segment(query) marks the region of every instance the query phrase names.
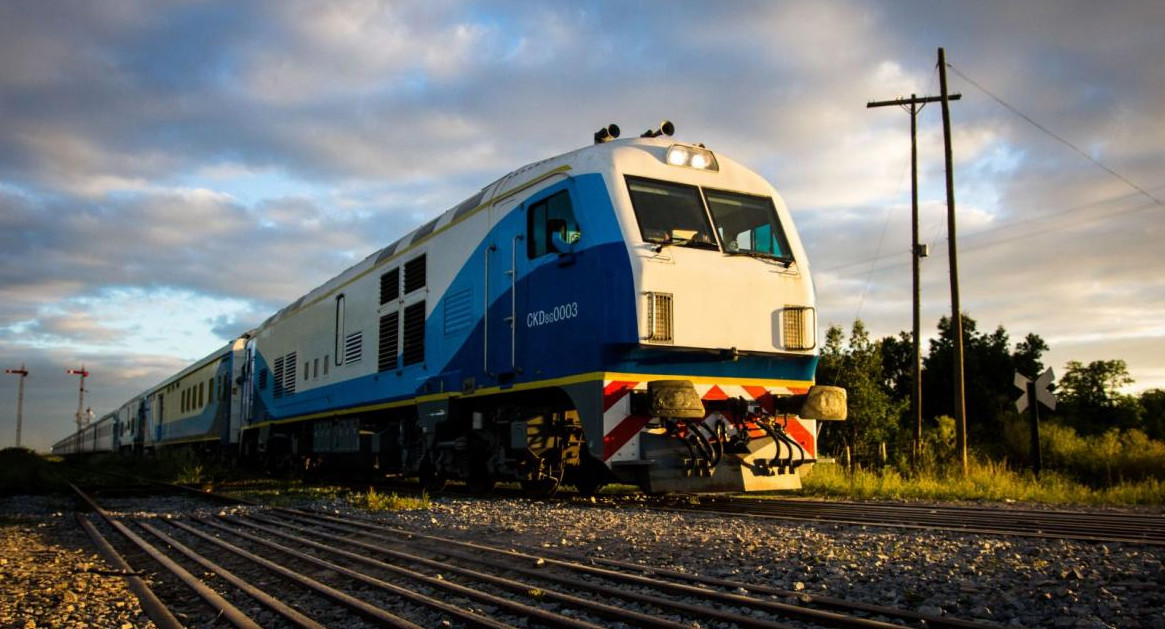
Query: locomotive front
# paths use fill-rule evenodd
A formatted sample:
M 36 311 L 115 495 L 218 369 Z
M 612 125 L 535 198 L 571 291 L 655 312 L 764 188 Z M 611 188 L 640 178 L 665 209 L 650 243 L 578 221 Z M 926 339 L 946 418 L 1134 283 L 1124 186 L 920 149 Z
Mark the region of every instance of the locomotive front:
M 611 170 L 605 177 L 626 244 L 634 283 L 634 300 L 623 307 L 634 310 L 639 342 L 621 346 L 604 369 L 602 458 L 614 475 L 652 491 L 747 491 L 796 488 L 816 458 L 816 421 L 845 419 L 845 390 L 814 386 L 818 339 L 814 290 L 805 254 L 785 204 L 770 184 L 752 171 L 703 147 L 656 138 L 621 142 L 612 148 Z

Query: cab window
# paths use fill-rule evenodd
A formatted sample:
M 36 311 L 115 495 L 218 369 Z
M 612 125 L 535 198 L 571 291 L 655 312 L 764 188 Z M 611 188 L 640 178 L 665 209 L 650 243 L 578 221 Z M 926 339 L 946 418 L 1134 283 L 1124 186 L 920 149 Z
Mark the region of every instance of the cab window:
M 628 176 L 627 183 L 632 203 L 643 241 L 662 244 L 675 244 L 700 248 L 716 249 L 717 247 L 698 188 L 693 186 Z
M 572 243 L 578 240 L 580 233 L 568 192 L 564 190 L 529 206 L 528 213 L 527 254 L 530 260 L 550 253 L 564 253 L 555 243 L 554 234 L 558 235 L 563 243 Z
M 726 252 L 760 254 L 786 260 L 792 258 L 786 236 L 778 220 L 771 198 L 731 192 L 705 189 L 705 195 L 709 209 Z

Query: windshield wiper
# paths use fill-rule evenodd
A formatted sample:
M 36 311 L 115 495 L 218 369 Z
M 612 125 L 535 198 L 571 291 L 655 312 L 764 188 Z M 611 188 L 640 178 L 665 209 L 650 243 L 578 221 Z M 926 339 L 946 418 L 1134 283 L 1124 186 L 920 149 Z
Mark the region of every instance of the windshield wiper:
M 664 247 L 671 246 L 676 246 L 701 249 L 718 250 L 717 244 L 701 240 L 681 238 L 672 238 L 665 241 L 654 241 L 654 249 L 658 254 Z
M 791 258 L 780 257 L 771 253 L 753 250 L 736 250 L 734 251 L 725 251 L 725 255 L 744 256 L 781 263 L 787 268 L 794 262 Z

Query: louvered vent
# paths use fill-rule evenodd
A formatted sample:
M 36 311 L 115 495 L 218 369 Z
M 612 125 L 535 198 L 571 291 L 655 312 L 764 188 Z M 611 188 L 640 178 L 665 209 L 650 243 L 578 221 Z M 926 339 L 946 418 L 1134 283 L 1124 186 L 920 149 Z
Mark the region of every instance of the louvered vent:
M 406 295 L 426 286 L 426 255 L 422 255 L 407 262 L 404 268 L 404 291 Z
M 797 306 L 786 306 L 782 312 L 782 339 L 785 349 L 794 350 L 809 350 L 814 348 L 816 344 L 816 330 L 815 309 L 811 307 Z
M 285 372 L 284 365 L 284 357 L 280 356 L 274 360 L 274 397 L 278 398 L 283 396 L 283 385 Z
M 673 310 L 673 297 L 671 293 L 647 292 L 648 301 L 647 334 L 646 340 L 653 342 L 666 343 L 672 343 L 674 339 Z
M 260 390 L 264 390 L 267 388 L 268 380 L 268 373 L 269 373 L 267 369 L 260 369 L 258 377 L 258 387 Z
M 351 333 L 345 337 L 344 350 L 344 364 L 355 362 L 362 359 L 363 340 L 362 335 L 362 331 Z
M 380 277 L 380 304 L 383 305 L 399 298 L 400 290 L 400 270 L 398 266 Z
M 406 308 L 404 312 L 404 322 L 403 363 L 407 365 L 424 362 L 425 302 L 421 301 Z
M 291 395 L 296 392 L 297 374 L 297 352 L 292 352 L 286 355 L 284 365 L 283 395 Z
M 400 313 L 396 311 L 381 316 L 379 324 L 378 371 L 386 371 L 398 368 L 399 334 Z

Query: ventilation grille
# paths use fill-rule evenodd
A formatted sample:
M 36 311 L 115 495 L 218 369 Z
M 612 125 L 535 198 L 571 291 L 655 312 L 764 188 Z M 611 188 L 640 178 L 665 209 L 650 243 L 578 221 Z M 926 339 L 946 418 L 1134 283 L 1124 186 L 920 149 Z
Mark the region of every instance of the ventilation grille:
M 382 275 L 380 279 L 380 304 L 383 305 L 391 301 L 395 301 L 399 298 L 400 288 L 399 281 L 400 271 L 399 266 Z
M 277 398 L 296 393 L 297 359 L 296 351 L 286 355 L 276 358 L 274 362 L 273 376 L 274 390 L 273 395 Z M 266 388 L 266 370 L 260 372 L 260 388 Z
M 673 296 L 669 293 L 648 292 L 647 340 L 652 342 L 669 343 L 674 342 L 673 309 Z
M 816 346 L 816 328 L 815 309 L 811 307 L 797 306 L 786 306 L 782 312 L 782 339 L 785 349 L 794 350 L 810 350 Z
M 405 365 L 424 362 L 425 302 L 421 301 L 406 308 L 404 312 L 404 328 L 403 361 Z
M 280 356 L 274 360 L 274 397 L 278 398 L 283 396 L 283 384 L 285 372 L 284 363 L 284 357 Z
M 297 372 L 297 352 L 291 352 L 285 356 L 283 390 L 283 395 L 291 395 L 296 392 Z
M 378 371 L 386 371 L 396 369 L 398 365 L 399 336 L 400 313 L 395 311 L 380 317 L 379 330 L 378 363 Z
M 360 361 L 362 357 L 363 342 L 362 331 L 351 333 L 345 337 L 344 350 L 344 364 Z
M 472 295 L 469 288 L 449 295 L 443 300 L 444 330 L 445 335 L 452 335 L 469 330 L 474 325 Z
M 409 261 L 405 264 L 404 271 L 405 278 L 404 283 L 404 291 L 406 295 L 426 286 L 426 255 L 422 255 Z

